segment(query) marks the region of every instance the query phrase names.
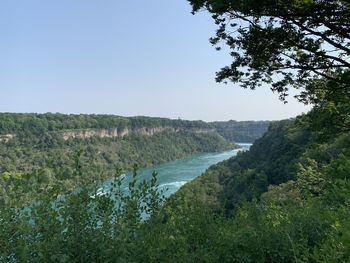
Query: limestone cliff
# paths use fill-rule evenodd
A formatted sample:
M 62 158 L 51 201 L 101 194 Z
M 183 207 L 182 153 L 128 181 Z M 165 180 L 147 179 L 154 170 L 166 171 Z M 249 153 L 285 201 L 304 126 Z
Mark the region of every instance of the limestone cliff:
M 144 135 L 149 136 L 153 135 L 157 133 L 168 131 L 169 132 L 190 131 L 196 133 L 204 133 L 215 132 L 215 129 L 206 129 L 192 128 L 194 129 L 189 128 L 185 129 L 186 128 L 177 128 L 169 126 L 162 126 L 158 127 L 149 127 L 133 128 L 135 129 L 130 128 L 126 128 L 120 129 L 121 128 L 103 129 L 90 129 L 72 130 L 63 132 L 62 135 L 64 140 L 67 140 L 71 138 L 87 138 L 94 137 L 105 138 L 122 137 L 130 135 Z
M 168 126 L 162 126 L 158 127 L 152 127 L 130 128 L 122 128 L 100 129 L 78 129 L 65 131 L 61 132 L 63 139 L 67 140 L 71 138 L 88 138 L 92 137 L 107 138 L 122 137 L 130 135 L 141 135 L 150 136 L 155 134 L 167 131 L 168 132 L 172 132 L 187 131 L 197 133 L 206 133 L 215 132 L 215 129 L 197 128 L 179 128 Z M 2 141 L 7 142 L 12 139 L 16 138 L 16 134 L 5 134 L 0 136 L 0 142 Z

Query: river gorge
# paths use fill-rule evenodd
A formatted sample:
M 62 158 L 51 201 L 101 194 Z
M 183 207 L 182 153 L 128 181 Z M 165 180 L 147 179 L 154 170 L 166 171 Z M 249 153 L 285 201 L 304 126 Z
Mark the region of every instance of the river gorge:
M 232 150 L 222 152 L 206 153 L 197 154 L 184 158 L 158 165 L 152 167 L 142 168 L 138 170 L 138 180 L 142 180 L 151 178 L 152 171 L 156 171 L 158 173 L 158 177 L 157 177 L 160 190 L 164 190 L 164 195 L 167 197 L 179 190 L 181 186 L 201 175 L 203 173 L 211 166 L 234 156 L 240 151 L 244 151 L 250 148 L 251 144 L 247 143 L 237 143 L 239 148 Z M 106 180 L 103 185 L 99 190 L 98 193 L 102 193 L 106 191 L 110 188 L 111 180 Z M 126 189 L 131 176 L 132 172 L 127 172 L 125 175 L 125 179 L 123 183 Z

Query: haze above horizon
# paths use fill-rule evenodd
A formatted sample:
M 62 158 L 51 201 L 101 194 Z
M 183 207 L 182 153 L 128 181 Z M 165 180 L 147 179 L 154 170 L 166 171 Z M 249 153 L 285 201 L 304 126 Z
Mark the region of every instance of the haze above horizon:
M 277 120 L 293 117 L 309 109 L 291 98 L 289 103 L 285 105 L 266 86 L 256 91 L 245 90 L 234 84 L 215 84 L 215 71 L 231 62 L 229 56 L 226 52 L 216 52 L 208 40 L 215 32 L 215 27 L 209 15 L 204 12 L 193 17 L 188 1 L 167 1 L 157 0 L 128 2 L 107 0 L 102 2 L 91 0 L 62 1 L 24 0 L 17 1 L 5 0 L 1 3 L 0 16 L 0 29 L 2 33 L 2 40 L 0 44 L 0 89 L 2 101 L 0 105 L 0 112 L 45 112 L 111 114 L 126 116 L 134 116 L 138 115 L 211 121 L 220 120 Z

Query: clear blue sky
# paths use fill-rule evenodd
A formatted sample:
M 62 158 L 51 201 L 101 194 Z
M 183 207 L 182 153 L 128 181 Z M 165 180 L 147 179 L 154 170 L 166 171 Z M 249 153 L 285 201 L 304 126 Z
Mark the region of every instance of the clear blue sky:
M 74 113 L 99 113 L 123 115 L 127 116 L 142 115 L 189 119 L 216 120 L 226 120 L 230 119 L 243 120 L 280 119 L 296 116 L 307 109 L 295 101 L 285 105 L 267 87 L 257 91 L 244 90 L 233 84 L 226 85 L 214 83 L 215 71 L 229 63 L 229 58 L 227 54 L 215 51 L 208 41 L 215 31 L 215 27 L 209 15 L 205 13 L 193 16 L 188 3 L 184 0 L 139 0 L 133 1 L 99 0 L 3 0 L 0 3 L 0 76 L 1 112 L 51 112 Z

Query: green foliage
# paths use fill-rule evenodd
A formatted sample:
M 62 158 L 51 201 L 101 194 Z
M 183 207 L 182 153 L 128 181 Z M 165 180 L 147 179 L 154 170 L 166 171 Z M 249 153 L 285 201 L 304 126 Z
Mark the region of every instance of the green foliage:
M 350 172 L 350 135 L 341 128 L 336 129 L 331 138 L 322 136 L 313 128 L 314 114 L 310 113 L 293 120 L 273 123 L 266 134 L 255 142 L 250 151 L 239 154 L 235 157 L 211 167 L 200 177 L 183 187 L 169 199 L 156 220 L 148 222 L 148 229 L 159 231 L 161 236 L 171 235 L 170 239 L 162 239 L 161 249 L 155 245 L 158 237 L 153 236 L 153 243 L 146 249 L 143 257 L 157 261 L 206 262 L 350 262 L 349 238 L 350 234 L 349 216 L 350 194 L 349 176 Z
M 206 193 L 204 198 L 208 200 L 207 202 L 216 204 L 219 202 L 224 209 L 226 214 L 230 215 L 233 211 L 235 204 L 245 200 L 251 201 L 255 198 L 259 198 L 262 193 L 267 191 L 269 185 L 284 183 L 292 179 L 296 178 L 297 165 L 306 147 L 313 138 L 313 134 L 309 131 L 303 129 L 296 120 L 289 120 L 280 122 L 272 123 L 267 133 L 261 138 L 256 140 L 249 152 L 240 153 L 235 157 L 209 168 L 205 174 L 187 186 L 192 187 L 202 193 Z
M 136 252 L 138 249 L 136 240 L 145 219 L 157 214 L 164 200 L 162 193 L 158 191 L 157 174 L 153 173 L 149 180 L 139 181 L 136 167 L 126 189 L 123 180 L 121 169 L 117 169 L 109 191 L 101 194 L 95 186 L 84 186 L 71 193 L 67 192 L 62 196 L 62 189 L 57 186 L 53 186 L 37 196 L 36 200 L 24 208 L 14 207 L 0 208 L 0 226 L 2 231 L 0 238 L 0 262 L 132 262 L 137 256 Z M 81 173 L 81 166 L 77 162 L 76 173 Z
M 47 114 L 0 114 L 0 118 L 6 119 L 2 123 L 3 131 L 11 132 L 12 127 L 17 129 L 18 136 L 8 141 L 0 141 L 0 204 L 15 199 L 25 201 L 30 200 L 32 193 L 39 192 L 53 184 L 60 184 L 69 191 L 80 185 L 85 184 L 96 179 L 109 178 L 113 176 L 115 164 L 126 170 L 131 170 L 133 163 L 138 163 L 141 167 L 150 166 L 184 157 L 195 153 L 221 151 L 234 148 L 234 144 L 228 142 L 213 130 L 201 130 L 209 125 L 201 122 L 190 122 L 175 120 L 146 118 L 121 118 L 114 116 L 77 115 L 69 116 L 64 120 L 60 119 L 67 115 Z M 88 138 L 71 138 L 64 140 L 60 131 L 71 121 L 77 125 L 72 128 L 95 127 L 105 128 L 120 125 L 119 120 L 129 120 L 132 127 L 137 128 L 153 127 L 153 125 L 179 125 L 179 130 L 165 130 L 151 135 L 135 133 L 123 137 L 101 138 L 95 136 Z M 74 165 L 74 156 L 77 151 L 81 151 L 81 161 L 83 169 L 82 174 L 75 174 L 73 169 Z M 26 126 L 31 127 L 24 131 Z
M 266 134 L 255 142 L 250 150 L 209 168 L 204 175 L 185 185 L 165 202 L 157 189 L 156 172 L 147 181 L 138 182 L 136 168 L 127 183 L 121 175 L 121 169 L 117 170 L 109 192 L 101 193 L 98 182 L 83 185 L 72 193 L 51 177 L 59 177 L 54 165 L 37 171 L 33 174 L 3 172 L 1 179 L 10 187 L 28 187 L 24 180 L 38 180 L 42 190 L 37 192 L 35 202 L 29 203 L 26 209 L 19 209 L 20 200 L 14 198 L 0 207 L 0 226 L 3 231 L 0 237 L 1 254 L 0 261 L 9 262 L 350 262 L 350 225 L 348 219 L 350 215 L 350 134 L 339 128 L 334 137 L 326 139 L 313 130 L 312 122 L 313 114 L 309 113 L 296 119 L 273 123 Z M 71 169 L 74 176 L 84 178 L 84 150 L 73 161 L 75 169 Z M 143 149 L 143 140 L 135 136 L 134 144 Z M 194 137 L 198 142 L 210 145 L 208 138 Z
M 40 136 L 47 135 L 47 133 L 71 130 L 88 129 L 103 129 L 118 128 L 121 130 L 125 128 L 129 128 L 131 129 L 148 127 L 146 128 L 169 126 L 179 128 L 210 128 L 210 125 L 202 121 L 170 120 L 172 119 L 139 116 L 137 117 L 125 117 L 113 115 L 92 115 L 82 114 L 78 115 L 70 114 L 70 115 L 55 113 L 38 114 L 18 113 L 0 113 L 0 135 L 15 133 L 24 140 L 27 135 L 31 137 L 27 139 L 34 139 L 35 135 Z
M 50 132 L 37 141 L 35 133 L 28 133 L 28 140 L 19 137 L 0 144 L 1 164 L 7 167 L 0 175 L 0 230 L 0 262 L 350 262 L 350 179 L 350 136 L 347 124 L 350 116 L 348 94 L 344 86 L 335 91 L 336 84 L 330 80 L 319 84 L 316 80 L 305 92 L 311 91 L 303 99 L 310 100 L 317 106 L 309 113 L 290 120 L 272 123 L 264 136 L 256 140 L 250 150 L 209 168 L 202 176 L 185 185 L 165 202 L 157 187 L 156 172 L 146 181 L 138 182 L 136 165 L 132 177 L 124 181 L 120 168 L 116 170 L 114 179 L 109 190 L 105 193 L 100 190 L 100 180 L 110 175 L 112 164 L 121 164 L 130 168 L 131 162 L 138 161 L 142 166 L 196 152 L 222 149 L 228 146 L 225 140 L 215 133 L 196 133 L 192 131 L 164 132 L 151 136 L 133 135 L 121 138 L 98 138 L 61 140 Z M 232 123 L 226 124 L 219 123 L 223 133 L 230 129 Z M 82 149 L 73 159 L 69 153 L 76 148 Z M 331 89 L 315 89 L 315 85 L 325 85 Z M 146 125 L 141 117 L 137 125 Z M 37 168 L 27 173 L 28 167 Z M 35 129 L 46 126 L 41 123 Z M 304 7 L 305 1 L 298 1 Z
M 289 92 L 289 88 L 293 87 L 299 90 L 306 87 L 311 83 L 322 78 L 336 82 L 339 88 L 348 89 L 350 83 L 348 78 L 344 78 L 342 73 L 348 72 L 350 65 L 349 61 L 350 51 L 350 37 L 348 28 L 350 20 L 350 6 L 348 1 L 328 0 L 311 1 L 307 0 L 303 1 L 297 0 L 288 1 L 254 0 L 236 0 L 232 1 L 222 0 L 188 0 L 193 8 L 193 13 L 206 9 L 212 16 L 218 28 L 215 36 L 209 40 L 219 51 L 223 45 L 228 47 L 232 61 L 230 65 L 223 68 L 217 73 L 216 80 L 238 82 L 244 87 L 254 89 L 266 83 L 271 85 L 271 89 L 279 93 L 281 99 L 285 99 Z M 309 93 L 311 97 L 317 93 Z M 327 89 L 332 87 L 327 85 Z
M 338 158 L 333 159 L 329 165 L 327 166 L 326 173 L 332 176 L 332 178 L 337 179 L 346 180 L 350 179 L 350 160 L 343 154 L 341 154 L 336 157 Z

